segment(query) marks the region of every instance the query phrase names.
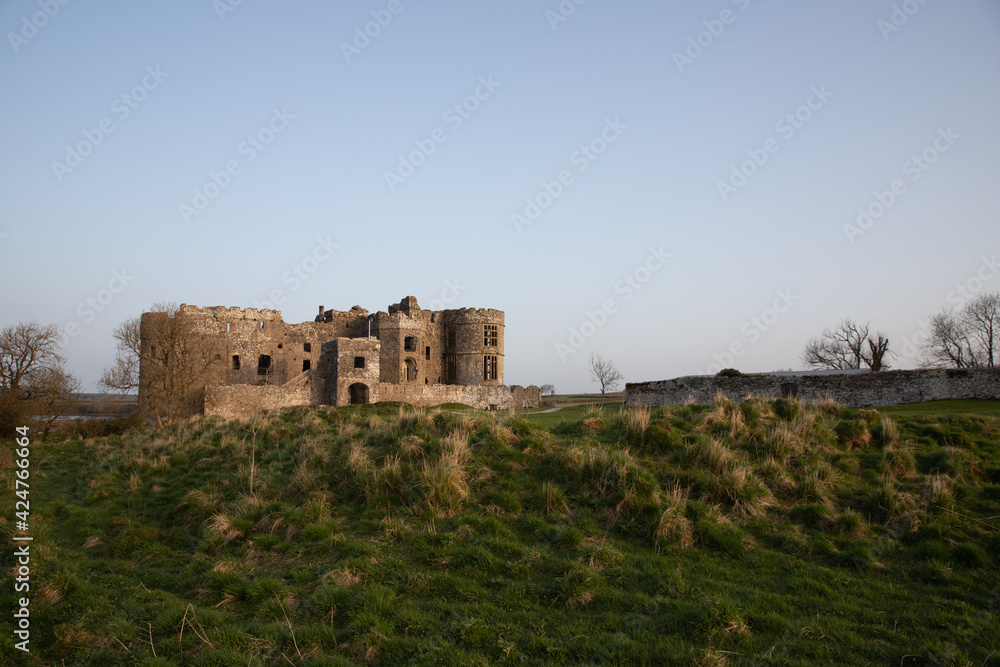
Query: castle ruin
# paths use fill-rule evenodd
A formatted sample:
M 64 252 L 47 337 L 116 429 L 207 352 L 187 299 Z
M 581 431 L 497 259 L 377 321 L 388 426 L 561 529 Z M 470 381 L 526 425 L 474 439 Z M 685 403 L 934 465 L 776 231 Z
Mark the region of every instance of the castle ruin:
M 341 406 L 390 401 L 426 406 L 455 402 L 482 409 L 536 408 L 541 401 L 538 387 L 504 386 L 504 313 L 500 310 L 467 308 L 435 311 L 422 310 L 412 295 L 382 312 L 371 313 L 357 306 L 348 311 L 325 310 L 321 305 L 314 322 L 287 324 L 277 310 L 181 306 L 175 314 L 143 313 L 141 321 L 141 359 L 150 359 L 158 318 L 182 318 L 185 334 L 212 351 L 192 405 L 192 410 L 225 417 L 246 416 L 262 410 L 301 405 Z M 140 368 L 140 402 L 142 397 L 149 369 Z

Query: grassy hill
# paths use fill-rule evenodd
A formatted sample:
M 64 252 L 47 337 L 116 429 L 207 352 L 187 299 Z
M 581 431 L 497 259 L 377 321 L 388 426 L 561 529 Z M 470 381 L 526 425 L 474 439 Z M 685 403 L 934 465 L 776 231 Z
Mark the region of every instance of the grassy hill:
M 32 653 L 24 664 L 108 665 L 593 664 L 980 664 L 1000 656 L 1000 420 L 968 405 L 870 410 L 753 399 L 738 404 L 721 399 L 713 405 L 627 410 L 609 406 L 535 415 L 470 413 L 377 406 L 323 410 L 293 408 L 257 422 L 227 423 L 205 417 L 168 428 L 100 439 L 36 445 L 32 455 Z M 10 444 L 3 447 L 5 507 L 14 507 Z M 14 656 L 10 614 L 4 614 L 0 650 Z M 7 549 L 2 587 L 13 590 L 13 561 Z M 11 512 L 4 512 L 0 528 L 13 535 Z

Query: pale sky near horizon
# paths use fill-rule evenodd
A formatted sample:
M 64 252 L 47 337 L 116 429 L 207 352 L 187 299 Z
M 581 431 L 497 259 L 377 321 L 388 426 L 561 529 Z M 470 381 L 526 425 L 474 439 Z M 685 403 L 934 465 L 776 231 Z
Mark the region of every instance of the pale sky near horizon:
M 680 2 L 581 0 L 494 3 L 381 0 L 348 3 L 187 0 L 173 3 L 61 0 L 12 0 L 0 4 L 1 121 L 0 326 L 33 319 L 76 334 L 66 338 L 65 357 L 88 391 L 114 357 L 113 326 L 158 302 L 279 308 L 288 322 L 311 321 L 319 308 L 383 310 L 410 294 L 424 307 L 491 307 L 506 311 L 506 383 L 553 384 L 562 392 L 596 390 L 586 371 L 591 351 L 612 357 L 628 381 L 656 380 L 731 367 L 750 372 L 802 367 L 799 357 L 807 340 L 848 316 L 887 333 L 901 369 L 917 362 L 907 345 L 930 315 L 978 292 L 1000 290 L 1000 3 L 990 0 L 845 0 L 834 2 L 727 0 Z

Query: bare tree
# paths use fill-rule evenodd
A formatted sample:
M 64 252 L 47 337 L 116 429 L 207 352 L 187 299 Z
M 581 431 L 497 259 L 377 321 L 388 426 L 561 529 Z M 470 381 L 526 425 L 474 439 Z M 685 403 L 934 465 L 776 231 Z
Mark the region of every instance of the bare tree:
M 115 329 L 113 334 L 117 342 L 116 358 L 112 365 L 104 369 L 100 382 L 101 388 L 126 394 L 138 390 L 140 411 L 156 419 L 159 425 L 173 422 L 194 410 L 198 399 L 197 393 L 210 381 L 221 360 L 221 351 L 213 341 L 195 330 L 190 320 L 179 314 L 175 303 L 157 303 L 143 316 L 126 319 Z
M 125 320 L 114 329 L 113 335 L 117 342 L 117 350 L 115 360 L 111 366 L 105 368 L 99 381 L 99 387 L 112 392 L 117 392 L 126 395 L 139 389 L 141 349 L 141 317 L 133 317 Z
M 606 359 L 600 355 L 595 353 L 591 353 L 589 364 L 591 381 L 600 383 L 601 389 L 602 402 L 603 404 L 606 391 L 614 391 L 623 378 L 622 374 L 618 370 L 614 365 L 612 359 Z
M 43 431 L 42 438 L 46 437 L 56 417 L 65 413 L 68 404 L 80 387 L 80 382 L 64 368 L 64 359 L 58 352 L 59 334 L 56 326 L 27 322 L 9 326 L 0 331 L 0 402 L 3 406 L 0 417 L 0 437 L 9 437 L 13 428 L 22 425 L 29 419 L 35 419 L 42 424 Z
M 47 437 L 53 424 L 57 418 L 68 413 L 74 399 L 82 387 L 78 379 L 65 369 L 61 363 L 38 368 L 30 374 L 26 398 L 32 412 L 43 428 L 42 439 Z
M 860 369 L 863 364 L 874 372 L 890 368 L 884 357 L 889 353 L 889 340 L 881 331 L 871 335 L 868 323 L 859 324 L 850 319 L 845 319 L 834 329 L 825 329 L 821 336 L 813 339 L 805 346 L 801 359 L 806 368 L 821 369 Z
M 1000 292 L 980 295 L 960 310 L 939 313 L 931 317 L 929 337 L 923 348 L 924 355 L 923 364 L 927 366 L 949 366 L 957 368 L 997 368 L 1000 332 Z
M 40 368 L 63 363 L 63 359 L 58 353 L 59 334 L 56 325 L 41 325 L 33 321 L 6 327 L 0 331 L 0 390 L 8 390 L 17 394 L 21 389 L 21 385 L 30 374 Z
M 540 392 L 542 396 L 551 395 L 555 395 L 555 386 L 551 384 L 545 384 L 540 387 Z

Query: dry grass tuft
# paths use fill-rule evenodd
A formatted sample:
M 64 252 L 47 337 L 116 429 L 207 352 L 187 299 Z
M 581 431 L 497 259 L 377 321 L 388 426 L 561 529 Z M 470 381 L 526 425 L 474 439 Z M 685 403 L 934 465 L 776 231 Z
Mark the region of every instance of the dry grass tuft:
M 941 508 L 951 504 L 954 499 L 954 481 L 946 475 L 934 474 L 925 476 L 922 494 L 924 500 L 925 506 L 928 511 Z
M 243 531 L 235 527 L 230 517 L 222 513 L 215 513 L 209 520 L 205 522 L 205 530 L 210 538 L 218 540 L 222 546 L 243 535 Z
M 686 516 L 688 491 L 680 488 L 679 484 L 675 484 L 666 490 L 664 498 L 664 507 L 653 536 L 657 542 L 673 544 L 686 549 L 694 544 L 692 523 Z
M 557 514 L 564 515 L 568 510 L 568 504 L 564 492 L 556 485 L 550 482 L 544 482 L 542 488 L 543 502 L 546 514 Z
M 419 437 L 411 434 L 402 438 L 400 442 L 400 451 L 402 455 L 409 459 L 414 459 L 422 457 L 424 453 L 423 447 L 425 442 Z

